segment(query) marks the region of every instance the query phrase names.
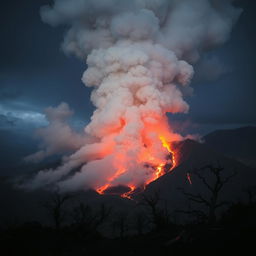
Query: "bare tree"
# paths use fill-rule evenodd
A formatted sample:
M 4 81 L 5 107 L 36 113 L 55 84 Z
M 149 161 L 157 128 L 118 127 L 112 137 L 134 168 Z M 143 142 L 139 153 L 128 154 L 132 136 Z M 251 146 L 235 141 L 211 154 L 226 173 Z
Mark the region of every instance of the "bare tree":
M 147 216 L 141 212 L 140 212 L 136 214 L 135 217 L 135 228 L 137 232 L 138 235 L 143 235 L 145 228 L 146 224 L 148 221 Z
M 151 218 L 152 223 L 156 226 L 154 227 L 159 230 L 166 227 L 166 226 L 170 224 L 170 215 L 168 211 L 167 205 L 165 202 L 165 206 L 164 208 L 160 208 L 159 206 L 160 198 L 158 190 L 153 193 L 151 194 L 143 194 L 142 204 L 148 208 L 150 212 Z
M 69 194 L 61 194 L 58 189 L 51 194 L 49 198 L 43 205 L 47 210 L 49 214 L 53 220 L 56 229 L 60 229 L 66 217 L 67 213 L 65 207 L 66 203 L 72 198 L 73 198 L 73 195 Z
M 214 224 L 216 221 L 216 210 L 221 207 L 228 204 L 228 202 L 219 200 L 220 193 L 223 188 L 223 186 L 227 183 L 236 175 L 235 171 L 231 174 L 225 177 L 224 178 L 223 172 L 224 168 L 220 166 L 207 165 L 199 169 L 194 170 L 193 174 L 201 181 L 210 194 L 209 197 L 201 195 L 200 193 L 194 194 L 187 192 L 181 189 L 183 193 L 189 200 L 189 201 L 193 202 L 197 204 L 204 205 L 207 209 L 207 214 L 200 210 L 182 211 L 189 214 L 195 214 L 203 219 L 207 219 L 208 224 Z M 205 171 L 209 171 L 214 177 L 214 182 L 211 184 L 205 176 Z
M 86 204 L 82 203 L 78 203 L 80 204 L 76 206 L 72 209 L 72 213 L 71 214 L 74 224 L 80 226 L 87 226 L 91 221 L 91 212 L 92 210 L 90 206 Z
M 115 234 L 117 230 L 119 232 L 119 236 L 122 240 L 123 239 L 128 228 L 128 217 L 126 213 L 124 212 L 119 212 L 115 217 L 115 218 L 112 222 L 112 228 L 113 234 Z
M 73 208 L 72 215 L 75 224 L 81 228 L 85 229 L 86 227 L 87 231 L 95 232 L 98 228 L 98 227 L 104 223 L 109 216 L 111 212 L 112 209 L 110 207 L 106 207 L 105 204 L 101 204 L 98 210 L 93 210 L 90 206 L 83 203 L 80 203 L 79 205 Z
M 101 205 L 97 215 L 98 217 L 97 216 L 96 227 L 98 227 L 99 226 L 107 220 L 111 214 L 112 210 L 112 208 L 111 207 L 107 207 L 104 203 L 102 204 Z
M 247 193 L 248 199 L 248 203 L 250 204 L 254 204 L 256 201 L 256 186 L 252 186 L 248 187 L 245 191 Z

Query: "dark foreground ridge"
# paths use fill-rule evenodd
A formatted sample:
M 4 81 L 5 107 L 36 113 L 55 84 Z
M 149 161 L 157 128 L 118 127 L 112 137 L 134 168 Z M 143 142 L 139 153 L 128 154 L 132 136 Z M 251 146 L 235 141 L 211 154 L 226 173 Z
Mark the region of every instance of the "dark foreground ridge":
M 223 154 L 222 150 L 218 150 L 217 144 L 212 145 L 209 138 L 214 137 L 217 142 L 219 138 L 227 143 L 229 137 L 237 133 L 241 140 L 243 132 L 248 132 L 247 128 L 229 132 L 217 132 L 205 137 L 205 143 L 187 140 L 177 144 L 176 148 L 179 152 L 179 164 L 174 170 L 148 185 L 145 191 L 134 194 L 132 200 L 120 197 L 112 193 L 105 195 L 100 195 L 94 191 L 82 191 L 75 193 L 62 193 L 44 190 L 26 191 L 18 189 L 14 186 L 13 178 L 0 178 L 0 199 L 1 203 L 0 220 L 0 243 L 2 255 L 85 255 L 92 254 L 129 255 L 154 254 L 162 255 L 179 254 L 183 252 L 219 252 L 224 249 L 233 252 L 239 249 L 247 250 L 254 249 L 254 243 L 256 236 L 256 169 L 250 164 L 246 164 L 240 157 L 245 151 L 236 150 L 236 155 L 229 152 L 227 147 L 227 154 Z

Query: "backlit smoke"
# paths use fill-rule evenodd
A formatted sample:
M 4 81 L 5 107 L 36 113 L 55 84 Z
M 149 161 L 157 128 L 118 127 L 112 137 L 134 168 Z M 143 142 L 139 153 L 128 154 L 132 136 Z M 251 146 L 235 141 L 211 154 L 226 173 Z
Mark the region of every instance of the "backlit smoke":
M 25 160 L 31 162 L 38 162 L 54 154 L 61 154 L 74 151 L 81 147 L 87 142 L 84 137 L 79 134 L 75 133 L 70 127 L 67 122 L 67 121 L 73 114 L 69 107 L 67 103 L 61 103 L 57 108 L 48 107 L 45 111 L 45 116 L 49 123 L 47 127 L 38 129 L 35 135 L 40 138 L 42 142 L 40 146 L 41 150 L 33 154 L 26 157 Z
M 172 127 L 168 123 L 166 113 L 187 113 L 190 109 L 183 97 L 191 92 L 189 85 L 193 75 L 193 66 L 204 52 L 222 44 L 229 38 L 232 27 L 242 11 L 232 6 L 232 1 L 224 0 L 131 0 L 127 1 L 117 0 L 55 0 L 52 6 L 46 6 L 41 9 L 41 14 L 43 21 L 53 26 L 64 25 L 69 28 L 64 40 L 62 47 L 67 54 L 74 54 L 86 62 L 87 67 L 82 77 L 85 86 L 93 88 L 91 99 L 96 108 L 91 118 L 91 122 L 85 127 L 85 135 L 94 138 L 95 143 L 86 143 L 84 139 L 79 137 L 66 127 L 67 138 L 61 136 L 60 141 L 74 139 L 71 144 L 75 152 L 63 160 L 63 164 L 55 170 L 42 170 L 37 175 L 27 186 L 33 188 L 47 185 L 56 184 L 63 190 L 94 189 L 101 193 L 110 187 L 120 185 L 129 187 L 132 191 L 136 188 L 144 186 L 166 172 L 164 167 L 169 163 L 169 170 L 176 166 L 174 153 L 171 149 L 171 142 L 181 140 L 182 136 L 173 132 Z M 52 124 L 41 133 L 46 135 L 58 133 L 57 124 L 51 129 Z M 55 147 L 51 145 L 54 150 L 46 150 L 44 154 L 56 153 Z M 79 167 L 80 171 L 70 175 L 71 171 Z

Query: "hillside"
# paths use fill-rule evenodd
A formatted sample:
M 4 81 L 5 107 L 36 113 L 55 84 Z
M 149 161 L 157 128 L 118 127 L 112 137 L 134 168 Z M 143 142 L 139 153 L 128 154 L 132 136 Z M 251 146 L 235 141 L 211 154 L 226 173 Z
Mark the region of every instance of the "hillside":
M 218 130 L 211 133 L 203 137 L 206 145 L 219 152 L 226 156 L 234 158 L 239 161 L 249 166 L 256 167 L 256 127 L 250 126 L 252 127 L 244 127 L 236 129 L 224 130 Z

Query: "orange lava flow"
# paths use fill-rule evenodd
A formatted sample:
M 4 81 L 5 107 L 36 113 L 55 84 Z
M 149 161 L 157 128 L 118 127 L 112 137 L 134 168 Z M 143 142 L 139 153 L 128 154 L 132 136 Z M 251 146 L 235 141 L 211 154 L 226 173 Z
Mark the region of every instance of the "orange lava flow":
M 192 181 L 191 178 L 190 173 L 188 173 L 186 174 L 187 178 L 187 179 L 190 185 L 192 185 Z
M 166 137 L 160 136 L 159 137 L 160 141 L 161 140 L 163 147 L 164 147 L 169 151 L 167 152 L 171 153 L 172 157 L 172 168 L 170 169 L 174 169 L 175 168 L 177 163 L 176 162 L 175 157 L 175 153 L 171 148 L 170 143 L 167 142 L 165 138 Z
M 136 187 L 132 185 L 128 187 L 131 189 L 127 192 L 122 194 L 121 195 L 122 198 L 132 199 L 131 195 L 134 191 L 136 188 Z
M 119 176 L 125 172 L 125 169 L 121 169 L 117 171 L 114 176 L 111 177 L 108 181 L 109 183 L 102 186 L 96 189 L 97 193 L 101 194 L 102 195 L 103 195 L 105 191 L 109 188 L 112 181 Z
M 140 163 L 148 164 L 149 168 L 150 175 L 144 184 L 137 186 L 132 183 L 129 183 L 126 185 L 129 189 L 129 191 L 121 194 L 118 194 L 123 198 L 132 199 L 132 196 L 137 188 L 145 189 L 148 184 L 156 180 L 168 172 L 169 172 L 175 168 L 177 164 L 174 150 L 172 150 L 170 142 L 162 135 L 158 136 L 159 141 L 160 140 L 162 147 L 161 151 L 166 152 L 166 160 L 157 157 L 151 154 L 151 150 L 146 147 L 146 149 L 144 153 L 138 157 Z M 111 192 L 107 190 L 115 185 L 112 184 L 119 185 L 115 183 L 116 179 L 120 178 L 124 174 L 127 172 L 126 167 L 122 167 L 122 160 L 118 166 L 120 167 L 115 174 L 108 178 L 107 183 L 101 186 L 96 189 L 97 193 L 103 195 Z M 124 158 L 125 160 L 125 155 L 120 155 L 120 159 Z M 123 184 L 119 183 L 121 185 Z
M 171 144 L 167 142 L 166 138 L 165 137 L 161 135 L 162 136 L 159 136 L 160 141 L 162 142 L 162 146 L 170 153 L 171 153 L 171 157 L 172 167 L 167 171 L 169 172 L 175 168 L 176 166 L 175 153 L 171 148 Z M 155 177 L 154 177 L 147 182 L 144 187 L 145 189 L 146 185 L 147 185 L 152 182 L 164 175 L 166 173 L 164 169 L 166 163 L 165 162 L 161 162 L 156 168 Z
M 107 187 L 108 189 L 110 185 L 108 184 L 101 186 L 100 188 L 96 189 L 97 193 L 103 195 L 105 190 L 107 190 Z

